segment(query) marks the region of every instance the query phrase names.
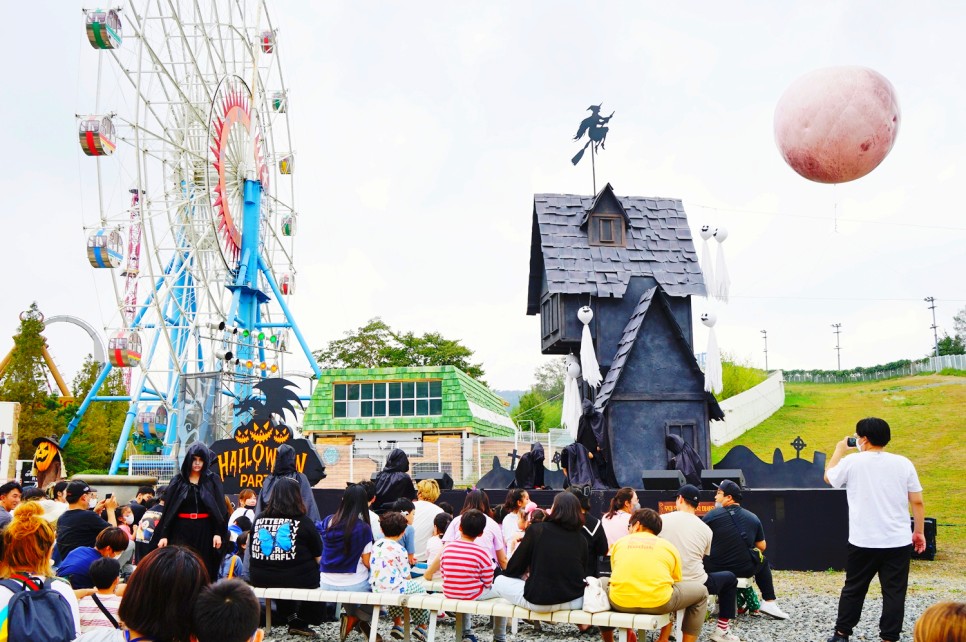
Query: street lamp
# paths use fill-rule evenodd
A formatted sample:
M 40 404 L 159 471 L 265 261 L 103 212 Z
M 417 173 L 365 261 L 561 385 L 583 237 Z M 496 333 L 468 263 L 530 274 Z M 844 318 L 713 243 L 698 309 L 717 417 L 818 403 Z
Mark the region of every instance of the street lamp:
M 930 326 L 934 333 L 934 341 L 935 351 L 934 356 L 937 357 L 937 362 L 936 369 L 939 370 L 938 357 L 939 357 L 938 338 L 938 334 L 936 320 L 936 306 L 934 297 L 930 296 L 924 298 L 924 302 L 930 303 L 929 309 L 931 309 L 933 318 L 933 324 Z
M 767 330 L 764 329 L 759 332 L 763 335 L 764 345 L 765 371 L 767 372 L 769 371 L 768 364 L 768 357 L 767 334 Z
M 841 356 L 840 352 L 841 348 L 840 345 L 841 323 L 832 324 L 836 338 L 837 365 L 837 369 L 841 372 Z

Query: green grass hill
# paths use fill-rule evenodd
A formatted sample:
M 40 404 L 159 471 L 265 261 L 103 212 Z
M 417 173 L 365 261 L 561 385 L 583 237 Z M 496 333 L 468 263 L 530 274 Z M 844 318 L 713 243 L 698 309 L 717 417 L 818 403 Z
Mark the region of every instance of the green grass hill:
M 786 405 L 764 422 L 730 443 L 712 449 L 712 461 L 718 461 L 734 446 L 745 445 L 765 461 L 770 461 L 775 448 L 780 448 L 787 461 L 796 454 L 790 443 L 799 435 L 807 445 L 801 456 L 810 457 L 813 451 L 824 451 L 830 456 L 836 442 L 853 433 L 856 421 L 866 416 L 878 416 L 889 422 L 893 434 L 888 450 L 907 457 L 915 464 L 923 486 L 927 517 L 936 518 L 938 525 L 937 562 L 960 567 L 961 577 L 966 576 L 966 473 L 963 439 L 966 433 L 966 377 L 956 376 L 928 375 L 858 383 L 836 384 L 786 384 Z

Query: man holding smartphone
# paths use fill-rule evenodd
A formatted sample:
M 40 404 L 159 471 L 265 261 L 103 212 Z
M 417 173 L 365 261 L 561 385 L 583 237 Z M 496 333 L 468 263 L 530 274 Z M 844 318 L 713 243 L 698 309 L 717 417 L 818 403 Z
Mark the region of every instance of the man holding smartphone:
M 878 574 L 883 596 L 883 606 L 879 624 L 881 640 L 891 642 L 899 641 L 903 620 L 911 553 L 925 551 L 924 520 L 925 513 L 921 486 L 915 467 L 903 456 L 884 452 L 891 438 L 890 426 L 883 419 L 871 417 L 857 422 L 855 438 L 847 437 L 837 443 L 825 474 L 825 480 L 835 488 L 846 487 L 849 510 L 849 537 L 845 584 L 841 593 L 835 630 L 827 642 L 847 642 L 860 618 L 865 597 L 871 580 Z M 911 506 L 914 525 L 910 540 L 909 513 Z M 851 448 L 857 448 L 859 452 L 846 455 Z

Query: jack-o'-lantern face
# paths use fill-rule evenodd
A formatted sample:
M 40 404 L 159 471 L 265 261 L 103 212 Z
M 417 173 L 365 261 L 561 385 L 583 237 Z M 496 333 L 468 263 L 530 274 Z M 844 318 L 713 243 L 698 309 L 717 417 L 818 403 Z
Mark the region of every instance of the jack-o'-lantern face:
M 279 426 L 274 429 L 273 436 L 272 435 L 273 440 L 279 444 L 281 444 L 289 440 L 290 433 L 287 427 L 283 426 Z
M 260 444 L 265 442 L 272 437 L 274 430 L 269 421 L 267 421 L 260 426 L 257 424 L 253 424 L 250 430 L 251 437 L 255 442 Z
M 59 451 L 54 445 L 49 442 L 45 441 L 39 444 L 36 450 L 34 458 L 35 465 L 38 471 L 45 472 L 51 465 L 54 461 Z
M 242 427 L 235 431 L 234 437 L 235 441 L 240 444 L 247 444 L 251 440 L 251 436 L 248 427 Z

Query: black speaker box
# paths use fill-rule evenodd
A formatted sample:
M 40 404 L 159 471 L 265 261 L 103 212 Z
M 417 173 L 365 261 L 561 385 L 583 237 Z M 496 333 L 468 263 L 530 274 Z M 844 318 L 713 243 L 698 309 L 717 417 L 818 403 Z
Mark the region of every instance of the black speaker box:
M 741 488 L 745 488 L 746 484 L 744 475 L 742 469 L 706 469 L 701 472 L 702 489 L 707 490 L 716 490 L 715 484 L 719 484 L 725 480 L 731 480 L 738 484 Z
M 412 475 L 417 484 L 420 481 L 430 479 L 436 480 L 441 490 L 453 490 L 454 482 L 449 473 L 443 472 L 423 472 Z
M 921 553 L 912 552 L 912 559 L 926 560 L 931 561 L 935 559 L 937 548 L 936 542 L 937 538 L 937 525 L 936 518 L 924 518 L 924 533 L 926 540 L 926 549 Z M 910 517 L 911 528 L 914 528 L 914 521 Z
M 644 470 L 642 473 L 642 488 L 645 490 L 677 490 L 685 484 L 685 478 L 682 472 L 678 470 Z

